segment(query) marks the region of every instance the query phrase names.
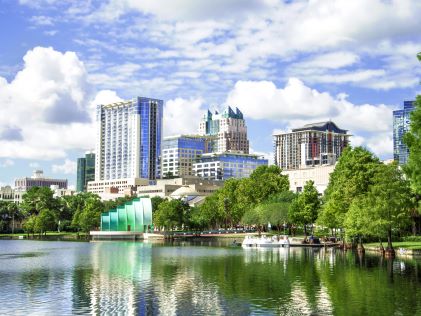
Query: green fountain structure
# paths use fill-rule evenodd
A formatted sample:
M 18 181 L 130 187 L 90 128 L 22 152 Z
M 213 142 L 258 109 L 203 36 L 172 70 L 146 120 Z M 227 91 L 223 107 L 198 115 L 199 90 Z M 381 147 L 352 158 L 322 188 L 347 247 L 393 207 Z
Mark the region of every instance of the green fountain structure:
M 148 232 L 152 227 L 152 204 L 150 198 L 135 198 L 133 200 L 106 212 L 101 213 L 101 222 L 100 231 L 92 231 L 91 236 L 95 239 L 109 238 L 114 239 L 124 239 L 128 238 L 139 239 L 143 238 L 143 234 Z

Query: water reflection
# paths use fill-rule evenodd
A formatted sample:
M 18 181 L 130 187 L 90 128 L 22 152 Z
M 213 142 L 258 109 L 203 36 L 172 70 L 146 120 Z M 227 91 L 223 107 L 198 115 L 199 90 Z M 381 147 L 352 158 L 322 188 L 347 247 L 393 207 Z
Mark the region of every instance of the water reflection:
M 72 314 L 211 315 L 246 315 L 251 314 L 274 315 L 408 315 L 421 314 L 421 263 L 414 260 L 389 260 L 373 255 L 359 256 L 351 252 L 344 252 L 331 249 L 291 248 L 269 249 L 246 249 L 227 247 L 214 247 L 207 243 L 193 246 L 188 243 L 170 244 L 156 244 L 124 242 L 70 243 L 64 242 L 0 241 L 0 277 L 2 284 L 0 295 L 4 301 L 0 306 L 0 314 L 53 314 L 68 315 Z

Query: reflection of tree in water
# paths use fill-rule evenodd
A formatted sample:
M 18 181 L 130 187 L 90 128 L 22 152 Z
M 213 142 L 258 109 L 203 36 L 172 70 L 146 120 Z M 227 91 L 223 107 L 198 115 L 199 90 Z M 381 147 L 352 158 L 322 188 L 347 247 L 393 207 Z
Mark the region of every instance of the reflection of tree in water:
M 396 264 L 400 265 L 397 260 L 387 259 L 377 256 L 371 255 L 366 255 L 360 258 L 353 253 L 349 252 L 343 257 L 345 260 L 344 264 L 337 264 L 332 268 L 326 260 L 320 267 L 320 275 L 322 281 L 326 286 L 334 308 L 334 313 L 338 315 L 389 315 L 393 314 L 408 315 L 414 315 L 416 312 L 421 313 L 421 293 L 419 289 L 421 285 L 421 281 L 417 276 L 412 273 L 406 273 L 397 277 L 396 272 L 394 268 Z M 419 269 L 419 263 L 413 262 L 415 270 Z
M 285 253 L 278 250 L 269 250 L 246 252 L 242 253 L 240 249 L 240 255 L 212 256 L 201 258 L 176 258 L 174 263 L 179 267 L 178 278 L 174 283 L 174 278 L 163 279 L 162 289 L 172 289 L 163 292 L 172 294 L 176 297 L 185 297 L 184 302 L 195 301 L 193 297 L 195 292 L 204 293 L 209 285 L 214 286 L 212 303 L 214 309 L 219 305 L 220 309 L 240 314 L 247 314 L 254 311 L 266 311 L 270 314 L 282 311 L 294 310 L 292 293 L 303 293 L 310 311 L 317 311 L 321 299 L 326 300 L 326 292 L 318 282 L 317 270 L 312 262 L 314 256 L 311 249 L 309 253 L 301 250 L 297 251 L 293 250 L 288 258 L 288 264 L 284 266 Z M 157 265 L 153 264 L 153 270 L 158 269 L 163 272 L 162 263 Z M 176 298 L 170 306 L 180 305 Z M 156 285 L 156 277 L 153 281 Z

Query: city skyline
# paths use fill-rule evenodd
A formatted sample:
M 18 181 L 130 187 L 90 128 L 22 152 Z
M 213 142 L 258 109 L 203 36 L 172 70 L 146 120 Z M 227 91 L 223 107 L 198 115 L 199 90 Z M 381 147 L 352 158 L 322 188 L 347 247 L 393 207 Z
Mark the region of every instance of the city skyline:
M 6 114 L 0 117 L 0 185 L 13 184 L 15 178 L 27 176 L 40 167 L 50 178 L 69 178 L 69 184 L 76 185 L 76 162 L 86 151 L 95 148 L 95 108 L 97 104 L 115 102 L 141 95 L 164 100 L 164 136 L 179 134 L 196 134 L 198 122 L 208 108 L 221 111 L 225 105 L 239 108 L 246 119 L 251 152 L 273 156 L 273 133 L 288 131 L 309 123 L 331 120 L 352 134 L 351 145 L 365 145 L 382 159 L 393 158 L 393 110 L 400 109 L 404 100 L 413 100 L 421 90 L 419 83 L 421 67 L 415 56 L 421 49 L 419 16 L 421 5 L 418 1 L 354 1 L 350 3 L 343 1 L 258 1 L 241 2 L 237 0 L 208 2 L 179 0 L 163 5 L 159 0 L 155 6 L 150 1 L 67 2 L 47 0 L 9 2 L 0 0 L 0 38 L 7 42 L 0 54 L 0 101 Z

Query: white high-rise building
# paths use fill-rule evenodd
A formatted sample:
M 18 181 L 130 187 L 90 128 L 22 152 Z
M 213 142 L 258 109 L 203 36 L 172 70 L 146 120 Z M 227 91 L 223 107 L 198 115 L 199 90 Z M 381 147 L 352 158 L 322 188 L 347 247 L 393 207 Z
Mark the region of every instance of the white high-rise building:
M 95 164 L 95 182 L 107 180 L 137 178 L 153 180 L 159 176 L 162 133 L 162 126 L 163 104 L 162 100 L 141 97 L 137 97 L 131 100 L 104 105 L 97 105 L 97 124 L 98 122 Z
M 249 142 L 247 136 L 247 128 L 242 113 L 238 108 L 234 112 L 230 106 L 229 106 L 221 113 L 216 112 L 213 114 L 209 111 L 205 114 L 200 123 L 199 128 L 199 135 L 213 136 L 216 138 L 213 142 L 212 151 L 221 153 L 223 152 L 232 151 L 241 152 L 247 154 L 249 153 Z

